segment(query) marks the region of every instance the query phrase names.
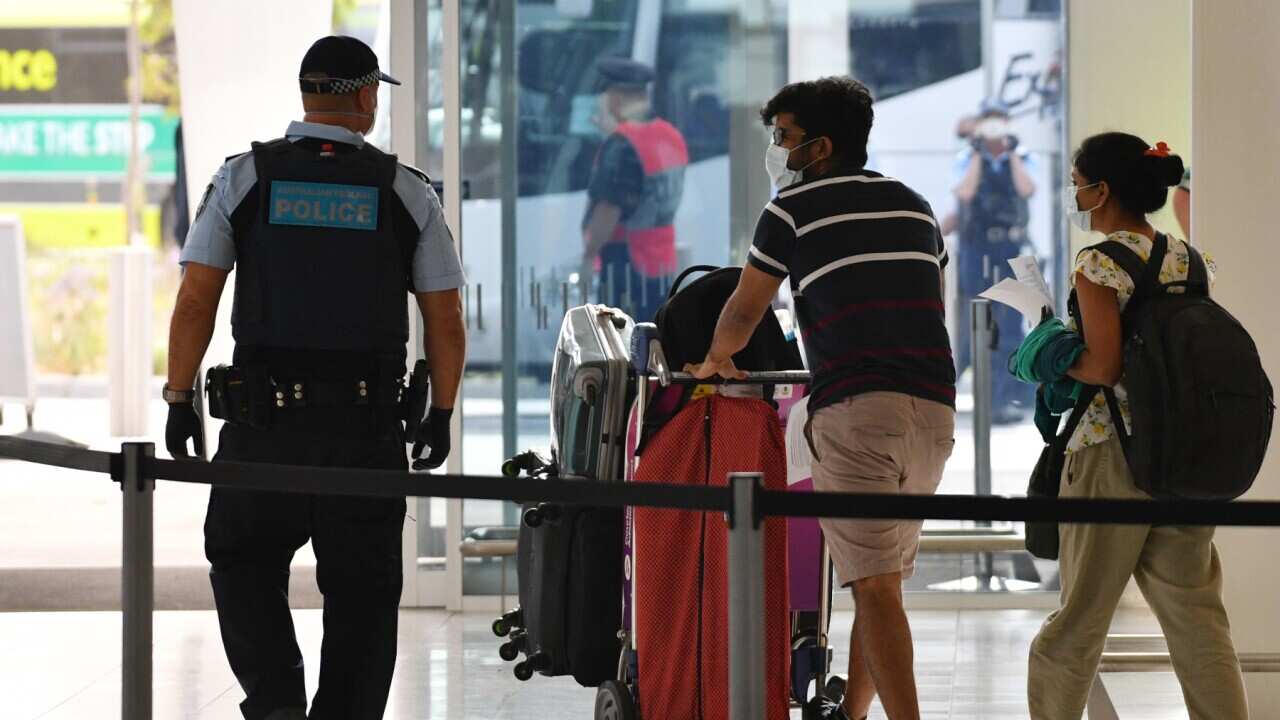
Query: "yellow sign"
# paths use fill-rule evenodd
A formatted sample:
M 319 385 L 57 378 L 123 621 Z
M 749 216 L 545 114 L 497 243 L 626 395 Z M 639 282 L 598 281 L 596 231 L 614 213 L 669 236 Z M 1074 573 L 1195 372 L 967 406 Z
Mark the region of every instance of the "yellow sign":
M 57 60 L 53 53 L 46 49 L 29 50 L 25 49 L 9 50 L 0 48 L 0 91 L 26 91 L 49 92 L 57 86 Z

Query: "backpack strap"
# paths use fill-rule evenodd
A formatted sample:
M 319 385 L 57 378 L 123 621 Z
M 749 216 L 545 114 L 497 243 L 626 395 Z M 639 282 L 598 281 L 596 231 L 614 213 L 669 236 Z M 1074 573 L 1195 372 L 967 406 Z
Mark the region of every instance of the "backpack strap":
M 1203 297 L 1209 297 L 1210 291 L 1209 272 L 1207 262 L 1201 253 L 1188 242 L 1185 242 L 1189 257 L 1188 277 L 1185 285 L 1187 293 Z

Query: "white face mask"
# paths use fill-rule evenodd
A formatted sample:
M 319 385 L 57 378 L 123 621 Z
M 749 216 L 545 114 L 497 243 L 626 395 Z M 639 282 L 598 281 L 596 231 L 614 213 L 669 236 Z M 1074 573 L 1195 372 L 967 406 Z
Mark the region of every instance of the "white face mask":
M 816 159 L 797 170 L 793 170 L 788 167 L 789 158 L 792 152 L 820 138 L 816 138 L 790 149 L 772 143 L 767 147 L 765 157 L 765 167 L 774 186 L 780 190 L 794 184 L 801 179 L 804 170 L 815 163 Z
M 1087 232 L 1092 232 L 1092 213 L 1101 206 L 1102 202 L 1088 210 L 1080 210 L 1078 196 L 1080 190 L 1099 185 L 1099 182 L 1081 187 L 1072 184 L 1065 189 L 1065 210 L 1070 223 L 1081 230 Z
M 981 122 L 976 129 L 978 136 L 986 139 L 993 140 L 1003 139 L 1010 134 L 1009 125 L 1009 121 L 999 118 L 989 118 Z

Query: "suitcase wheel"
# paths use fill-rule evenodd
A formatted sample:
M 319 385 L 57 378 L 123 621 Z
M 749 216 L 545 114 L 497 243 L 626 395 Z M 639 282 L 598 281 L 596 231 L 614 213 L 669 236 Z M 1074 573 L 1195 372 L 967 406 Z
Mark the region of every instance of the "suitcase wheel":
M 517 659 L 522 651 L 526 650 L 527 644 L 527 637 L 523 632 L 513 633 L 510 640 L 502 644 L 499 649 L 499 655 L 505 662 L 511 662 Z
M 491 628 L 492 632 L 498 637 L 506 637 L 521 626 L 522 622 L 522 612 L 517 608 L 517 609 L 507 613 L 493 621 Z
M 628 687 L 616 681 L 611 680 L 603 683 L 599 686 L 595 705 L 594 720 L 637 720 L 637 714 L 634 700 Z
M 847 688 L 847 684 L 846 680 L 837 676 L 831 676 L 827 680 L 823 695 L 833 702 L 838 704 L 843 703 Z
M 541 651 L 530 656 L 524 661 L 517 664 L 513 671 L 516 678 L 522 682 L 530 680 L 535 672 L 548 669 L 549 663 L 549 659 L 546 654 Z

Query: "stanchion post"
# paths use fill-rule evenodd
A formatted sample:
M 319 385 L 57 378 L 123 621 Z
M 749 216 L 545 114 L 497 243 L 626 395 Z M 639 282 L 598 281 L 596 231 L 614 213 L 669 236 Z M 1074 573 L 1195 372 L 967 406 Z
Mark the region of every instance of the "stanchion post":
M 123 443 L 119 476 L 123 500 L 122 613 L 123 623 L 122 668 L 122 717 L 132 720 L 149 720 L 152 716 L 152 629 L 154 602 L 153 494 L 154 481 L 143 473 L 143 462 L 154 457 L 154 443 Z
M 729 691 L 730 697 L 729 716 L 738 720 L 765 720 L 765 622 L 764 535 L 761 517 L 758 512 L 758 493 L 763 480 L 759 473 L 730 473 L 729 480 L 732 496 L 732 504 L 729 515 L 728 563 L 729 567 L 728 609 L 729 613 Z
M 971 362 L 973 370 L 975 465 L 975 495 L 990 495 L 992 491 L 991 450 L 991 439 L 993 380 L 993 364 L 992 360 L 994 325 L 991 300 L 978 298 L 971 301 Z

